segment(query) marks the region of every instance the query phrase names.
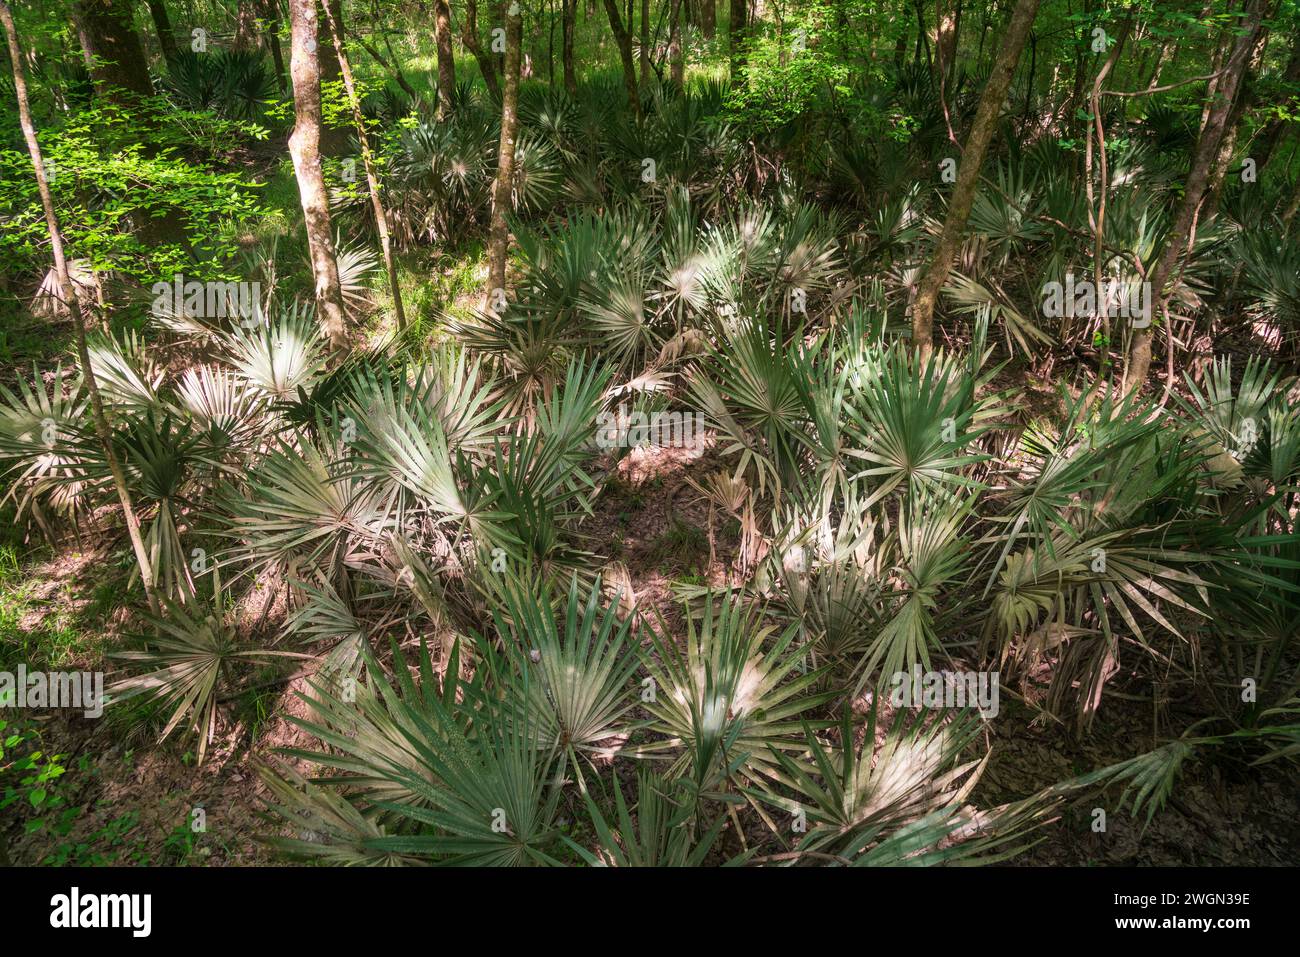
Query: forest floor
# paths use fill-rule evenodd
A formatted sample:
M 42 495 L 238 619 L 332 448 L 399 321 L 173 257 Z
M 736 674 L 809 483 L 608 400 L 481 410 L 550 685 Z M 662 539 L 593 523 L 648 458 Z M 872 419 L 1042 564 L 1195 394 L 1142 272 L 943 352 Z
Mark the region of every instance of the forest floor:
M 316 742 L 285 718 L 307 716 L 307 678 L 248 692 L 226 705 L 205 762 L 197 768 L 186 743 L 170 739 L 158 746 L 147 729 L 110 711 L 99 721 L 60 713 L 43 720 L 43 748 L 60 755 L 67 772 L 57 785 L 65 810 L 57 827 L 24 834 L 30 807 L 0 823 L 14 863 L 231 865 L 272 863 L 271 854 L 254 839 L 269 828 L 257 815 L 263 787 L 254 768 L 281 748 L 312 748 Z M 1174 798 L 1149 824 L 1118 808 L 1117 793 L 1107 802 L 1107 831 L 1094 833 L 1091 807 L 1071 807 L 1040 833 L 1041 841 L 1014 862 L 1037 865 L 1282 865 L 1293 861 L 1300 844 L 1300 795 L 1282 768 L 1242 768 L 1189 761 Z M 736 529 L 715 515 L 711 537 L 709 507 L 692 485 L 724 465 L 708 436 L 691 448 L 634 450 L 623 459 L 581 531 L 613 561 L 606 578 L 629 589 L 641 611 L 660 616 L 675 635 L 683 629 L 673 587 L 728 584 L 737 550 Z M 0 579 L 0 638 L 11 650 L 41 647 L 52 669 L 103 669 L 102 654 L 132 632 L 120 602 L 129 554 L 110 554 L 104 543 L 122 536 L 99 534 L 88 541 L 20 568 L 11 562 Z M 998 718 L 987 725 L 994 744 L 990 763 L 970 801 L 980 808 L 1026 796 L 1040 788 L 1127 758 L 1158 743 L 1152 705 L 1135 699 L 1150 686 L 1136 685 L 1131 699 L 1119 679 L 1112 683 L 1090 734 L 1081 739 L 1059 724 L 1045 724 L 1037 710 L 1003 694 Z M 189 827 L 197 808 L 207 819 L 202 834 Z M 734 833 L 723 839 L 730 853 L 741 849 Z
M 43 812 L 44 828 L 26 833 L 38 815 L 29 806 L 11 808 L 0 820 L 0 834 L 14 863 L 230 865 L 269 864 L 278 860 L 255 838 L 271 827 L 258 816 L 264 789 L 255 765 L 279 759 L 310 775 L 311 765 L 276 753 L 285 748 L 315 749 L 317 742 L 286 718 L 308 718 L 309 676 L 244 692 L 222 708 L 217 733 L 202 765 L 195 765 L 193 743 L 172 739 L 157 744 L 150 727 L 127 706 L 90 721 L 71 711 L 42 716 L 42 747 L 67 769 L 56 787 L 62 810 Z M 1118 790 L 1108 795 L 1105 833 L 1094 832 L 1092 806 L 1067 808 L 1014 863 L 1022 865 L 1287 865 L 1300 854 L 1300 795 L 1282 765 L 1247 768 L 1191 760 L 1185 767 L 1174 797 L 1149 823 L 1118 808 Z M 688 448 L 631 449 L 608 477 L 591 516 L 577 529 L 589 550 L 606 556 L 605 582 L 622 589 L 623 601 L 679 637 L 685 628 L 673 589 L 738 584 L 738 522 L 714 512 L 694 485 L 728 465 L 707 433 Z M 52 670 L 110 670 L 104 652 L 121 646 L 137 629 L 124 598 L 132 560 L 115 510 L 104 509 L 78 540 L 37 548 L 20 565 L 15 546 L 0 547 L 0 660 L 39 661 Z M 986 725 L 993 744 L 991 760 L 970 799 L 977 808 L 1013 801 L 1054 783 L 1126 759 L 1158 744 L 1171 723 L 1149 703 L 1150 679 L 1126 687 L 1117 675 L 1088 734 L 1044 720 L 1042 711 L 1003 693 L 998 717 Z M 1017 414 L 1028 419 L 1062 405 L 1055 382 L 1005 368 L 987 388 L 1014 391 Z M 486 270 L 479 259 L 438 274 L 439 311 L 469 311 Z M 252 595 L 243 610 L 244 625 L 273 636 L 283 607 L 264 617 L 261 594 Z M 1259 344 L 1218 342 L 1216 349 L 1250 354 Z M 50 340 L 20 344 L 20 351 L 47 354 L 54 344 Z M 730 833 L 722 840 L 727 854 L 742 850 L 740 838 Z M 173 353 L 164 361 L 178 372 L 191 358 Z M 189 826 L 197 809 L 204 811 L 205 830 L 198 834 Z M 383 331 L 372 328 L 357 333 L 358 348 Z M 1164 389 L 1162 370 L 1154 371 L 1155 389 Z

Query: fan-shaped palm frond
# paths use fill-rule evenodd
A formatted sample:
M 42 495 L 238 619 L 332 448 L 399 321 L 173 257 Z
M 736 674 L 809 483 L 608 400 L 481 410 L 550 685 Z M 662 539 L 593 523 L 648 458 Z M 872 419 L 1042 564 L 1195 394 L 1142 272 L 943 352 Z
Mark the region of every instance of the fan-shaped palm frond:
M 237 330 L 225 339 L 225 345 L 233 365 L 243 378 L 273 399 L 288 399 L 300 388 L 306 386 L 324 365 L 324 348 L 319 327 L 315 321 L 313 306 L 295 301 L 267 325 Z
M 618 779 L 613 780 L 616 820 L 611 823 L 591 795 L 583 795 L 586 808 L 596 833 L 598 846 L 594 853 L 566 836 L 564 841 L 589 864 L 595 866 L 644 867 L 700 867 L 713 850 L 726 823 L 726 817 L 720 814 L 709 827 L 697 828 L 694 819 L 698 810 L 688 781 L 665 779 L 641 767 L 637 774 L 637 798 L 634 819 Z M 740 864 L 754 854 L 750 851 L 728 861 L 730 865 Z
M 980 382 L 953 358 L 936 353 L 922 359 L 896 344 L 889 350 L 879 368 L 879 377 L 867 379 L 845 405 L 851 421 L 850 431 L 860 447 L 848 449 L 848 455 L 865 460 L 869 466 L 854 477 L 872 479 L 875 488 L 866 504 L 871 504 L 897 491 L 915 494 L 926 492 L 952 492 L 976 487 L 977 483 L 966 474 L 969 467 L 988 458 L 971 447 L 977 438 L 988 429 L 987 420 L 998 413 L 995 398 L 975 398 Z
M 264 663 L 293 653 L 246 647 L 240 642 L 235 624 L 229 620 L 219 579 L 215 582 L 213 604 L 180 605 L 163 595 L 164 616 L 149 619 L 157 634 L 143 640 L 143 649 L 114 652 L 111 656 L 144 672 L 118 680 L 106 690 L 109 704 L 140 696 L 158 702 L 171 712 L 159 737 L 163 740 L 180 726 L 197 737 L 197 759 L 201 764 L 215 730 L 219 688 L 228 688 L 236 663 Z
M 507 666 L 532 673 L 528 688 L 535 729 L 543 746 L 576 756 L 577 751 L 609 753 L 600 743 L 626 733 L 623 718 L 639 700 L 628 683 L 640 662 L 629 639 L 634 637 L 632 618 L 619 622 L 617 601 L 607 604 L 602 597 L 603 589 L 599 578 L 583 598 L 576 575 L 570 582 L 567 599 L 561 602 L 559 622 L 545 587 L 541 595 L 533 594 L 516 578 L 505 589 L 504 608 L 495 614 L 496 630 L 506 641 L 509 658 Z
M 385 837 L 387 833 L 383 824 L 368 818 L 342 795 L 326 786 L 311 783 L 291 767 L 278 762 L 274 765 L 259 764 L 255 767 L 269 794 L 265 816 L 273 826 L 289 826 L 294 836 L 274 835 L 257 837 L 265 844 L 289 858 L 339 866 L 406 866 L 420 863 L 417 858 L 374 848 L 371 842 Z
M 655 727 L 688 750 L 674 763 L 679 768 L 688 767 L 699 787 L 714 786 L 741 767 L 747 776 L 769 776 L 777 770 L 769 749 L 801 750 L 805 747 L 795 735 L 800 727 L 795 717 L 829 700 L 835 692 L 805 693 L 821 676 L 822 671 L 805 671 L 805 651 L 792 643 L 798 629 L 792 626 L 779 633 L 773 627 L 761 625 L 758 614 L 733 595 L 708 594 L 698 615 L 689 617 L 684 649 L 652 630 L 652 637 L 658 660 L 645 663 L 654 681 L 655 695 L 644 707 L 656 718 Z

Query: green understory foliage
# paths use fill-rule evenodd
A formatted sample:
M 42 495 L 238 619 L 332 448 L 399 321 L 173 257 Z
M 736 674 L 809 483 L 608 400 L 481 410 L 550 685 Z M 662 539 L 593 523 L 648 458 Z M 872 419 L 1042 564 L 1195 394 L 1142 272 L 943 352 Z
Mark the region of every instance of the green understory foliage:
M 333 354 L 318 324 L 292 169 L 281 148 L 293 107 L 261 51 L 190 54 L 155 70 L 157 96 L 134 113 L 104 105 L 67 53 L 42 44 L 33 83 L 55 198 L 80 294 L 93 306 L 89 356 L 162 599 L 159 615 L 136 612 L 110 648 L 112 715 L 206 758 L 237 703 L 303 676 L 305 707 L 290 718 L 308 743 L 258 764 L 267 791 L 264 840 L 277 854 L 321 864 L 658 866 L 776 864 L 864 866 L 995 863 L 1018 855 L 1075 799 L 1113 785 L 1132 814 L 1150 821 L 1196 759 L 1289 767 L 1300 755 L 1300 381 L 1300 254 L 1284 220 L 1295 177 L 1281 159 L 1262 182 L 1228 175 L 1170 287 L 1172 319 L 1156 337 L 1198 354 L 1155 393 L 1114 388 L 1129 328 L 1041 307 L 1044 284 L 1103 269 L 1128 284 L 1150 273 L 1171 227 L 1204 97 L 1183 86 L 1147 100 L 1107 99 L 1106 263 L 1096 263 L 1081 99 L 1056 116 L 1057 79 L 1018 73 L 941 304 L 938 348 L 922 352 L 908 339 L 908 307 L 944 222 L 950 189 L 939 168 L 974 117 L 998 23 L 968 27 L 962 62 L 939 74 L 910 10 L 814 0 L 754 26 L 731 78 L 724 48 L 690 24 L 685 88 L 653 78 L 633 112 L 614 57 L 583 18 L 592 58 L 572 96 L 537 72 L 524 82 L 510 206 L 511 259 L 504 301 L 483 301 L 481 249 L 490 217 L 502 112 L 466 56 L 442 116 L 430 57 L 400 54 L 414 98 L 368 55 L 352 51 L 411 322 L 396 332 L 380 276 L 378 235 L 345 97 L 327 83 L 326 118 L 346 144 L 323 161 L 353 349 Z M 118 538 L 108 457 L 93 427 L 86 369 L 43 353 L 0 382 L 0 477 L 17 526 L 57 546 L 75 528 Z M 1115 697 L 1185 691 L 1195 715 L 1148 751 L 997 804 L 981 798 L 994 718 L 973 708 L 905 708 L 890 699 L 895 676 L 915 670 L 993 671 L 1017 706 L 1083 740 L 1099 729 Z M 613 512 L 635 534 L 646 495 L 618 473 L 630 450 L 601 443 L 600 422 L 677 414 L 700 424 L 706 454 L 680 463 L 707 528 L 676 514 L 639 556 L 673 586 L 660 604 L 633 593 L 632 557 L 601 521 Z M 0 113 L 0 274 L 15 311 L 61 323 L 36 187 L 11 112 Z M 222 315 L 152 306 L 151 287 L 176 278 L 259 283 L 256 301 Z M 24 725 L 3 739 L 4 803 L 30 802 L 62 768 Z M 1093 21 L 1056 10 L 1036 55 L 1084 63 Z M 1287 110 L 1289 84 L 1270 69 L 1232 164 Z M 1153 38 L 1179 18 L 1142 8 Z M 1261 354 L 1216 347 L 1226 328 Z M 1121 70 L 1124 89 L 1146 79 L 1144 65 Z

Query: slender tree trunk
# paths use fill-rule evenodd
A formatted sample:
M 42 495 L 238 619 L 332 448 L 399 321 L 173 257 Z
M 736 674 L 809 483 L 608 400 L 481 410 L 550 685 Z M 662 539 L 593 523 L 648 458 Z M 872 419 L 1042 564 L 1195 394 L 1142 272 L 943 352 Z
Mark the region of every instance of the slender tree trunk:
M 576 16 L 578 0 L 562 0 L 563 24 L 562 52 L 564 81 L 565 88 L 570 96 L 576 96 L 577 90 L 576 76 L 574 62 L 574 43 L 576 28 Z
M 1203 210 L 1202 218 L 1207 219 L 1213 216 L 1217 210 L 1223 184 L 1235 150 L 1242 117 L 1247 108 L 1252 105 L 1253 94 L 1248 73 L 1243 79 L 1228 117 L 1224 133 L 1212 167 Z
M 491 58 L 483 48 L 478 35 L 476 0 L 465 0 L 465 15 L 462 25 L 462 42 L 475 58 L 490 95 L 494 99 L 500 99 L 502 95 L 501 87 L 497 77 L 496 67 Z
M 1171 56 L 1176 50 L 1177 44 L 1170 39 L 1165 39 L 1161 44 L 1151 73 L 1148 79 L 1147 90 L 1153 89 L 1159 85 L 1159 80 L 1165 66 L 1169 61 Z
M 320 83 L 338 82 L 341 78 L 340 65 L 332 44 L 325 43 L 316 52 L 318 65 L 319 79 Z M 342 0 L 316 0 L 316 13 L 318 18 L 317 23 L 326 23 L 325 14 L 329 13 L 337 23 L 342 23 Z M 324 10 L 327 3 L 330 7 L 329 11 Z
M 92 77 L 98 94 L 127 108 L 135 106 L 137 97 L 151 97 L 154 93 L 142 44 L 134 26 L 131 4 L 125 0 L 77 0 L 76 9 L 79 24 L 84 26 L 83 43 L 89 43 L 88 53 L 94 58 Z
M 941 73 L 945 83 L 950 82 L 952 76 L 957 47 L 957 28 L 961 7 L 960 0 L 940 0 L 936 5 L 935 70 L 937 75 Z
M 333 46 L 328 40 L 327 28 L 321 27 L 319 40 L 323 41 L 316 52 L 320 86 L 323 97 L 328 84 L 339 84 L 341 80 L 340 65 Z M 348 132 L 346 128 L 330 126 L 321 122 L 319 151 L 323 155 L 336 158 L 348 152 Z M 343 17 L 343 0 L 317 0 L 317 24 L 324 24 L 328 22 L 325 17 L 325 3 L 329 4 L 329 13 L 342 31 Z
M 1272 158 L 1286 125 L 1286 121 L 1280 118 L 1274 118 L 1268 122 L 1259 138 L 1260 147 L 1255 151 L 1258 155 L 1258 168 L 1262 170 Z M 1293 35 L 1291 52 L 1281 79 L 1288 88 L 1300 82 L 1300 23 L 1292 23 Z
M 92 416 L 122 509 L 128 534 L 138 565 L 144 590 L 152 613 L 157 616 L 160 612 L 155 586 L 153 568 L 141 534 L 139 522 L 131 500 L 124 469 L 113 446 L 112 436 L 88 350 L 84 315 L 69 273 L 56 212 L 45 173 L 44 163 L 31 114 L 25 77 L 15 24 L 7 0 L 0 0 L 0 20 L 5 30 L 19 113 L 20 124 L 32 164 L 46 221 L 60 293 L 73 318 L 79 360 L 91 401 Z
M 1235 151 L 1243 114 L 1254 107 L 1255 89 L 1252 77 L 1261 68 L 1268 43 L 1269 31 L 1267 26 L 1261 25 L 1231 107 L 1222 140 L 1212 168 L 1203 218 L 1213 216 L 1217 209 L 1223 182 Z
M 649 86 L 651 73 L 650 28 L 650 0 L 641 0 L 640 19 L 640 44 L 639 59 L 640 81 L 643 86 Z
M 95 62 L 92 50 L 92 44 L 85 21 L 78 6 L 74 3 L 69 9 L 70 16 L 76 31 L 84 65 L 88 74 L 94 83 Z M 97 93 L 103 93 L 98 88 Z
M 1110 183 L 1105 131 L 1101 98 L 1103 87 L 1120 59 L 1133 22 L 1131 14 L 1122 21 L 1118 37 L 1094 81 L 1089 102 L 1092 119 L 1086 143 L 1084 179 L 1090 220 L 1094 233 L 1093 262 L 1095 289 L 1103 289 L 1105 257 L 1105 225 Z M 1111 358 L 1111 318 L 1109 309 L 1101 309 L 1101 317 L 1103 342 L 1099 367 L 1103 377 L 1108 374 Z M 1094 155 L 1097 160 L 1097 176 L 1094 182 L 1093 169 Z
M 1181 202 L 1161 255 L 1149 276 L 1153 313 L 1164 318 L 1166 311 L 1165 286 L 1174 276 L 1182 255 L 1194 237 L 1193 231 L 1209 181 L 1212 166 L 1220 148 L 1228 118 L 1260 27 L 1263 13 L 1263 0 L 1248 0 L 1238 34 L 1212 95 L 1213 101 L 1194 151 Z M 1146 381 L 1151 361 L 1154 325 L 1133 330 L 1124 388 L 1130 393 L 1139 389 Z
M 1036 33 L 1031 31 L 1029 42 L 1030 48 L 1030 58 L 1028 74 L 1025 84 L 1025 104 L 1024 108 L 1025 120 L 1029 119 L 1033 98 L 1038 60 L 1037 51 L 1038 38 Z
M 716 34 L 716 0 L 699 0 L 699 24 L 703 36 L 708 39 L 713 39 Z
M 1076 116 L 1076 111 L 1083 101 L 1088 61 L 1090 56 L 1089 47 L 1091 40 L 1087 30 L 1083 30 L 1083 39 L 1075 42 L 1074 47 L 1073 77 L 1070 91 L 1061 105 L 1055 121 L 1065 130 L 1074 130 L 1081 122 Z M 1088 0 L 1084 0 L 1082 12 L 1085 22 L 1090 13 L 1092 5 Z
M 418 91 L 410 85 L 399 65 L 388 58 L 371 44 L 367 42 L 363 36 L 357 34 L 355 38 L 360 46 L 382 67 L 390 73 L 400 89 L 411 99 L 413 103 L 419 105 L 423 103 L 423 99 Z
M 670 63 L 670 78 L 673 85 L 680 91 L 684 85 L 684 57 L 681 39 L 681 30 L 680 23 L 682 0 L 672 0 L 671 5 L 668 56 Z
M 435 32 L 437 49 L 438 73 L 439 119 L 445 119 L 452 114 L 456 81 L 452 43 L 451 16 L 447 0 L 434 0 L 435 20 Z
M 517 108 L 520 79 L 522 32 L 522 17 L 517 13 L 513 15 L 506 13 L 505 83 L 502 99 L 502 114 L 498 156 L 498 166 L 493 192 L 488 250 L 489 254 L 489 274 L 488 301 L 493 302 L 498 298 L 496 290 L 506 290 L 506 264 L 509 233 L 506 217 L 511 205 L 518 120 Z
M 933 69 L 933 60 L 926 25 L 924 6 L 922 0 L 915 0 L 915 8 L 917 16 L 917 39 L 915 53 L 915 63 L 919 66 L 923 52 L 929 69 Z
M 985 153 L 997 130 L 999 117 L 1019 59 L 1035 18 L 1040 0 L 1017 0 L 990 76 L 985 86 L 959 162 L 959 169 L 942 232 L 929 265 L 919 282 L 916 298 L 913 304 L 913 343 L 927 354 L 932 347 L 933 317 L 939 293 L 946 281 L 960 244 L 978 186 Z
M 1224 58 L 1229 55 L 1229 31 L 1220 29 L 1215 39 L 1209 72 L 1212 76 L 1208 82 L 1206 94 L 1204 98 L 1198 136 L 1204 132 L 1216 96 L 1220 78 L 1219 74 L 1223 65 Z M 1214 8 L 1214 0 L 1207 0 L 1201 14 L 1201 19 L 1206 20 L 1212 15 Z
M 955 0 L 956 8 L 951 43 L 951 61 L 949 65 L 950 76 L 949 80 L 950 84 L 955 82 L 956 61 L 960 50 L 960 40 L 964 6 L 962 0 Z
M 619 50 L 630 107 L 635 115 L 639 118 L 641 113 L 635 66 L 632 54 L 630 31 L 624 27 L 621 15 L 615 0 L 604 0 L 608 18 Z
M 732 79 L 738 79 L 746 63 L 744 44 L 747 15 L 747 0 L 730 0 L 729 37 L 729 44 Z
M 375 219 L 396 319 L 399 330 L 405 329 L 406 321 L 400 287 L 393 255 L 386 213 L 382 201 L 373 157 L 366 134 L 364 120 L 350 66 L 343 43 L 341 27 L 333 21 L 328 5 L 324 8 L 333 45 L 337 55 L 361 150 L 373 212 Z
M 1078 122 L 1075 115 L 1076 109 L 1082 101 L 1086 78 L 1087 55 L 1082 49 L 1076 53 L 1074 63 L 1074 76 L 1070 92 L 1062 105 L 1060 113 L 1060 124 L 1067 129 L 1073 129 Z
M 236 31 L 233 40 L 233 48 L 237 50 L 249 50 L 258 45 L 257 13 L 254 0 L 239 0 L 236 13 Z
M 1289 231 L 1289 225 L 1300 208 L 1300 178 L 1298 176 L 1293 188 L 1293 194 L 1287 206 L 1283 212 L 1281 218 L 1282 223 L 1287 226 Z
M 337 263 L 332 237 L 328 196 L 323 177 L 320 151 L 321 111 L 318 51 L 318 24 L 316 0 L 289 0 L 291 51 L 290 69 L 295 103 L 295 126 L 288 142 L 299 188 L 315 285 L 315 295 L 318 318 L 334 350 L 346 349 L 347 335 Z
M 282 91 L 285 86 L 285 69 L 281 44 L 279 39 L 280 21 L 279 0 L 261 0 L 260 14 L 263 21 L 267 45 L 271 53 L 277 80 L 277 88 Z
M 165 62 L 169 65 L 175 62 L 179 53 L 175 35 L 170 20 L 165 0 L 148 0 L 148 7 L 158 36 L 161 52 Z
M 507 5 L 511 0 L 494 0 L 492 5 L 495 23 L 503 30 L 507 27 L 506 20 Z M 503 46 L 500 51 L 493 51 L 495 55 L 494 60 L 498 76 L 504 79 L 505 67 L 505 51 Z M 521 49 L 521 65 L 523 55 Z
M 132 116 L 133 127 L 146 154 L 154 157 L 161 151 L 156 140 L 145 134 L 157 129 L 156 112 L 140 113 L 140 101 L 154 96 L 154 90 L 148 71 L 143 45 L 134 25 L 131 3 L 126 0 L 77 0 L 73 10 L 81 41 L 91 59 L 91 73 L 97 95 Z M 149 245 L 173 244 L 182 246 L 185 242 L 184 219 L 179 209 L 171 207 L 158 217 L 143 209 L 131 220 L 143 241 Z

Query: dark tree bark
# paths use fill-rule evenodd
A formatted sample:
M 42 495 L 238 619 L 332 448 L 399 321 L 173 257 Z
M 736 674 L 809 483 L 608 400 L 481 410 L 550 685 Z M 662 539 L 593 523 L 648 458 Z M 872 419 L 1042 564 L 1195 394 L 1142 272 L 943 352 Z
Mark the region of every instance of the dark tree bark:
M 576 15 L 578 0 L 562 0 L 563 26 L 562 52 L 564 81 L 565 88 L 571 96 L 576 95 L 577 90 L 576 75 L 574 63 L 574 39 L 576 28 Z
M 1258 159 L 1258 168 L 1263 169 L 1273 156 L 1280 141 L 1287 122 L 1280 118 L 1274 118 L 1268 122 L 1259 138 Z M 1292 45 L 1290 55 L 1282 76 L 1283 81 L 1290 87 L 1300 83 L 1300 24 L 1293 24 Z
M 729 34 L 729 45 L 732 77 L 737 79 L 746 62 L 744 44 L 747 15 L 747 0 L 731 0 L 730 5 Z
M 85 22 L 78 7 L 74 4 L 69 9 L 70 17 L 73 22 L 86 71 L 93 81 L 95 65 L 92 51 L 92 45 Z
M 128 108 L 135 105 L 135 98 L 152 96 L 154 91 L 148 72 L 143 46 L 134 26 L 131 3 L 126 0 L 77 0 L 75 10 L 79 26 L 84 28 L 82 42 L 89 45 L 88 53 L 93 57 L 92 79 L 99 94 Z
M 258 45 L 257 8 L 254 0 L 239 0 L 236 12 L 236 30 L 232 45 L 235 50 L 250 50 Z
M 1234 153 L 1244 113 L 1254 106 L 1255 92 L 1252 76 L 1261 66 L 1268 39 L 1268 28 L 1262 26 L 1258 34 L 1244 74 L 1238 87 L 1226 124 L 1224 133 L 1212 167 L 1202 218 L 1207 219 L 1213 216 L 1217 210 L 1223 184 Z
M 153 97 L 154 91 L 147 67 L 143 44 L 134 26 L 131 3 L 126 0 L 79 0 L 72 9 L 82 44 L 92 61 L 91 74 L 97 96 L 127 112 L 136 114 L 134 127 L 147 154 L 158 155 L 159 147 L 148 134 L 157 131 L 157 113 L 139 111 L 141 101 Z M 156 216 L 143 213 L 132 220 L 146 244 L 181 244 L 185 243 L 184 220 L 181 211 L 173 207 Z
M 934 66 L 926 27 L 925 12 L 922 0 L 916 0 L 915 5 L 917 20 L 917 37 L 915 47 L 914 62 L 918 67 L 922 61 L 922 53 L 930 70 Z
M 1208 83 L 1206 94 L 1203 99 L 1200 125 L 1198 129 L 1198 137 L 1204 132 L 1214 102 L 1225 58 L 1230 55 L 1230 31 L 1220 28 L 1215 37 L 1209 72 L 1212 76 Z M 1208 20 L 1214 12 L 1214 0 L 1207 0 L 1201 12 L 1201 20 Z
M 1209 182 L 1212 165 L 1218 154 L 1231 110 L 1261 25 L 1264 3 L 1260 0 L 1248 0 L 1232 50 L 1215 86 L 1203 129 L 1195 147 L 1181 202 L 1161 255 L 1149 276 L 1153 314 L 1164 317 L 1166 312 L 1165 286 L 1176 273 L 1181 257 L 1193 236 L 1193 231 Z M 1126 392 L 1136 391 L 1145 383 L 1151 362 L 1154 326 L 1133 330 L 1125 382 Z
M 148 0 L 148 5 L 159 41 L 161 52 L 165 61 L 169 65 L 175 62 L 179 53 L 178 46 L 167 8 L 165 0 Z
M 504 30 L 506 26 L 506 11 L 509 0 L 494 0 L 492 7 L 494 28 L 498 26 Z M 505 67 L 505 53 L 504 45 L 500 51 L 493 50 L 495 67 L 498 77 L 504 77 Z M 521 64 L 522 62 L 522 51 L 521 53 Z
M 325 4 L 329 3 L 329 12 L 335 22 L 343 29 L 343 0 L 317 0 L 316 8 L 320 47 L 316 51 L 322 94 L 326 88 L 325 84 L 341 84 L 341 74 L 339 60 L 330 40 L 328 31 Z M 320 151 L 325 156 L 338 157 L 348 153 L 348 129 L 322 124 L 320 130 Z
M 949 83 L 953 75 L 957 49 L 958 31 L 961 13 L 961 0 L 939 1 L 936 6 L 935 75 L 942 74 L 943 83 Z
M 72 315 L 81 370 L 89 393 L 93 420 L 123 512 L 124 519 L 151 611 L 156 617 L 160 610 L 156 593 L 153 566 L 143 540 L 137 515 L 133 507 L 123 466 L 115 450 L 109 425 L 88 350 L 85 319 L 68 269 L 57 216 L 45 172 L 45 166 L 31 115 L 23 63 L 12 13 L 6 0 L 0 0 L 0 19 L 5 31 L 19 113 L 20 124 L 32 164 L 46 222 L 60 294 Z
M 636 116 L 640 117 L 641 113 L 635 66 L 632 54 L 630 31 L 624 27 L 616 0 L 603 0 L 620 55 L 630 107 Z
M 673 85 L 680 91 L 684 85 L 684 59 L 681 35 L 680 23 L 682 0 L 671 0 L 670 27 L 668 50 L 668 56 L 670 64 L 670 78 Z
M 289 0 L 291 47 L 290 71 L 294 95 L 296 121 L 289 143 L 302 206 L 315 287 L 317 316 L 334 349 L 341 350 L 347 346 L 346 326 L 336 257 L 332 236 L 328 196 L 323 177 L 320 152 L 321 118 L 318 12 L 315 0 Z
M 933 316 L 939 293 L 946 281 L 960 244 L 977 189 L 985 153 L 997 130 L 999 117 L 1019 59 L 1036 16 L 1039 0 L 1017 0 L 991 73 L 985 86 L 960 159 L 958 175 L 950 200 L 944 226 L 929 265 L 919 281 L 917 295 L 912 307 L 914 344 L 927 354 L 932 346 Z
M 1165 66 L 1176 51 L 1178 45 L 1173 40 L 1167 38 L 1161 44 L 1151 72 L 1148 78 L 1146 88 L 1153 89 L 1158 86 L 1161 75 Z
M 438 74 L 439 117 L 444 119 L 451 114 L 456 84 L 452 41 L 451 15 L 447 0 L 434 0 L 435 24 L 435 34 L 437 50 Z
M 462 25 L 462 42 L 475 58 L 490 95 L 495 99 L 500 99 L 502 95 L 501 87 L 497 77 L 496 67 L 491 58 L 483 48 L 478 35 L 476 0 L 465 0 L 465 15 Z
M 716 34 L 716 0 L 698 0 L 699 23 L 703 36 L 712 40 Z
M 328 42 L 328 32 L 323 26 L 320 32 L 322 41 L 317 51 L 317 58 L 320 83 L 340 82 L 341 76 L 339 60 L 332 44 Z M 329 13 L 336 23 L 342 24 L 342 0 L 316 0 L 317 23 L 322 25 L 330 22 L 325 18 L 326 11 L 323 7 L 327 2 L 330 6 Z
M 517 105 L 520 80 L 522 33 L 522 16 L 517 14 L 506 13 L 505 82 L 502 99 L 502 115 L 498 154 L 498 168 L 494 183 L 488 245 L 489 261 L 489 273 L 488 302 L 494 301 L 498 289 L 504 291 L 506 284 L 506 263 L 509 232 L 506 217 L 511 205 L 518 123 Z
M 651 77 L 650 34 L 650 0 L 641 0 L 640 19 L 640 42 L 639 61 L 640 81 L 643 86 L 648 86 Z
M 278 0 L 260 0 L 260 15 L 265 26 L 265 33 L 267 45 L 271 53 L 276 74 L 278 89 L 283 90 L 285 86 L 285 69 L 282 49 L 279 37 L 280 23 L 280 14 Z
M 1298 177 L 1293 188 L 1293 194 L 1281 217 L 1282 222 L 1288 229 L 1291 222 L 1300 208 L 1300 177 Z

